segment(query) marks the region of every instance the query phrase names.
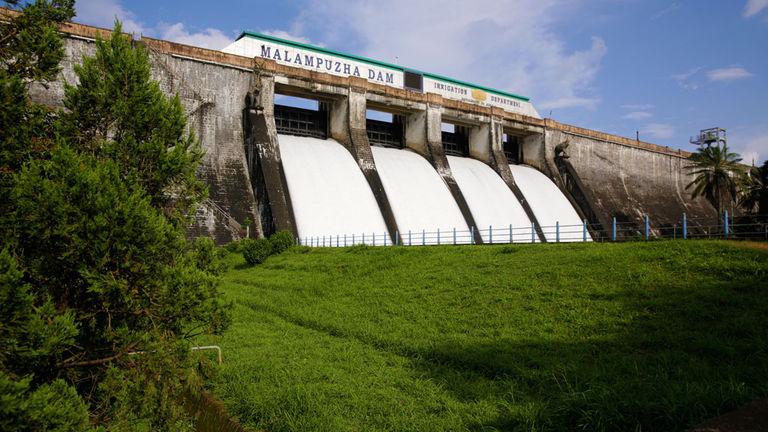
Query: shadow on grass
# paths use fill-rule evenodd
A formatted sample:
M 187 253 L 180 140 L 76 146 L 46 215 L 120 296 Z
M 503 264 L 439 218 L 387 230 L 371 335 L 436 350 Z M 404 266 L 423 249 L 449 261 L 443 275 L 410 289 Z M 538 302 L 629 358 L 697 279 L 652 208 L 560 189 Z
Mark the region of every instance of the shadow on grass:
M 768 294 L 764 278 L 741 277 L 729 282 L 699 287 L 628 291 L 623 298 L 624 312 L 633 315 L 632 323 L 615 334 L 602 334 L 594 329 L 582 332 L 586 337 L 582 340 L 547 340 L 525 341 L 506 339 L 473 345 L 439 345 L 421 354 L 413 361 L 416 368 L 462 401 L 497 400 L 497 418 L 492 423 L 471 425 L 469 429 L 533 430 L 681 430 L 735 408 L 751 400 L 768 396 Z
M 669 242 L 632 251 L 632 264 L 607 273 L 605 285 L 577 290 L 567 296 L 578 306 L 578 318 L 588 318 L 592 305 L 601 302 L 616 304 L 615 316 L 604 315 L 579 321 L 578 327 L 559 321 L 557 334 L 528 331 L 533 339 L 505 336 L 452 343 L 447 337 L 434 340 L 429 348 L 420 348 L 408 341 L 387 339 L 386 335 L 367 333 L 341 322 L 325 321 L 321 313 L 295 314 L 291 308 L 244 300 L 243 305 L 328 335 L 351 340 L 407 358 L 415 376 L 427 378 L 461 402 L 492 404 L 495 414 L 472 417 L 469 409 L 462 413 L 464 426 L 471 430 L 633 430 L 668 431 L 684 429 L 754 399 L 768 397 L 768 281 L 764 255 L 732 259 L 729 248 L 713 247 L 703 251 L 697 248 L 695 256 Z M 531 289 L 541 309 L 564 307 L 556 290 Z M 550 269 L 541 267 L 541 284 L 569 288 L 583 279 L 549 274 Z M 607 258 L 592 269 L 612 265 Z M 501 248 L 500 255 L 517 249 Z M 355 252 L 374 253 L 361 248 Z M 657 271 L 661 277 L 648 277 Z M 605 259 L 597 254 L 590 259 Z

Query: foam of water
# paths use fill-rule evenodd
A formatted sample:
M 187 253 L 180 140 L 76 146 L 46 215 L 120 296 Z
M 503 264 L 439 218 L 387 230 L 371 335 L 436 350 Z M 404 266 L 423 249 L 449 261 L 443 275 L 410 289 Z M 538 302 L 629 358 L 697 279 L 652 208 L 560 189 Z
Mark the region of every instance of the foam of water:
M 486 164 L 476 159 L 462 157 L 448 156 L 448 160 L 454 177 L 460 188 L 466 200 L 475 221 L 479 227 L 484 242 L 505 243 L 510 242 L 510 224 L 512 227 L 512 241 L 517 242 L 531 242 L 531 223 L 522 206 L 502 178 Z
M 402 237 L 405 244 L 410 240 L 407 232 L 411 231 L 411 243 L 416 244 L 436 244 L 439 238 L 440 243 L 453 243 L 453 229 L 457 231 L 457 243 L 469 243 L 471 238 L 468 227 L 459 208 L 445 183 L 437 172 L 426 159 L 412 151 L 377 147 L 372 148 L 375 163 L 390 203 Z M 427 232 L 423 239 L 422 230 Z M 441 230 L 438 237 L 437 229 Z
M 279 135 L 279 147 L 299 236 L 302 241 L 314 237 L 316 242 L 325 235 L 328 239 L 328 245 L 336 246 L 336 235 L 342 240 L 346 234 L 348 244 L 352 244 L 352 236 L 355 235 L 355 243 L 361 243 L 365 234 L 365 243 L 371 243 L 372 236 L 376 233 L 378 242 L 386 241 L 391 244 L 384 221 L 375 198 L 363 174 L 350 153 L 339 143 L 331 139 L 327 140 L 287 135 Z
M 583 229 L 582 222 L 578 214 L 569 201 L 553 181 L 539 171 L 531 167 L 522 165 L 510 165 L 514 179 L 524 196 L 545 233 L 546 241 L 555 242 L 557 236 L 555 226 L 558 222 L 560 226 L 560 241 L 583 241 Z M 592 239 L 587 232 L 587 241 Z

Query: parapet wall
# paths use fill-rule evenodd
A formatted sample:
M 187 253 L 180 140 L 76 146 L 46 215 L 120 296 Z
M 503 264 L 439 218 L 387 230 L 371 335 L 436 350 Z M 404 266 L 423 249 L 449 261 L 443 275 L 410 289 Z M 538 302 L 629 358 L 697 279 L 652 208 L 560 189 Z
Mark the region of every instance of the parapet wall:
M 154 75 L 167 95 L 179 95 L 188 117 L 188 126 L 197 136 L 207 153 L 198 173 L 208 186 L 212 205 L 202 205 L 190 230 L 192 236 L 206 235 L 213 237 L 219 244 L 240 237 L 237 225 L 249 220 L 255 222 L 255 235 L 261 235 L 258 227 L 276 225 L 271 221 L 261 221 L 257 204 L 265 198 L 255 196 L 245 149 L 243 110 L 245 106 L 245 97 L 263 76 L 271 76 L 282 88 L 295 89 L 298 94 L 322 93 L 337 100 L 349 97 L 350 89 L 365 96 L 369 101 L 411 114 L 433 107 L 451 118 L 458 118 L 480 127 L 496 124 L 516 130 L 522 135 L 524 162 L 541 170 L 556 182 L 586 218 L 605 226 L 613 215 L 621 221 L 639 222 L 646 213 L 655 224 L 675 224 L 684 212 L 693 218 L 714 218 L 714 208 L 703 199 L 692 200 L 684 187 L 692 180 L 686 168 L 688 152 L 564 124 L 548 119 L 540 119 L 504 111 L 499 108 L 446 99 L 436 94 L 414 92 L 373 83 L 353 77 L 347 78 L 278 64 L 271 60 L 255 59 L 148 38 L 142 38 L 134 43 L 144 45 L 150 52 Z M 69 23 L 61 28 L 65 34 L 67 55 L 58 81 L 46 87 L 33 85 L 30 92 L 34 100 L 52 106 L 62 106 L 63 82 L 77 83 L 73 67 L 86 55 L 92 55 L 95 50 L 94 37 L 108 37 L 109 30 Z M 568 188 L 557 158 L 558 151 L 566 143 L 567 160 L 582 189 L 578 198 Z M 506 159 L 491 136 L 487 150 L 473 145 L 478 154 L 493 154 L 496 166 L 506 164 Z

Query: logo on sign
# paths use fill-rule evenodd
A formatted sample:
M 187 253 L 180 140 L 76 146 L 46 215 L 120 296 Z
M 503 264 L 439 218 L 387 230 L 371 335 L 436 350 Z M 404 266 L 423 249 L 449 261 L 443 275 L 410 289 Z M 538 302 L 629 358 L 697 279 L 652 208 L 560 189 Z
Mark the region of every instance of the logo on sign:
M 472 89 L 471 93 L 473 98 L 474 99 L 478 101 L 486 101 L 487 97 L 487 93 L 482 90 L 478 89 Z

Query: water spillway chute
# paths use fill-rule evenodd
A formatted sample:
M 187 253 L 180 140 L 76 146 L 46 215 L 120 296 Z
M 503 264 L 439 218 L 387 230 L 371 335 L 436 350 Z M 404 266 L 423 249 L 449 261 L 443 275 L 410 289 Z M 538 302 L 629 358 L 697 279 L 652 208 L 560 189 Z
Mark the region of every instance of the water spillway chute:
M 470 230 L 449 189 L 438 173 L 425 158 L 409 150 L 376 147 L 372 147 L 373 156 L 377 169 L 391 206 L 404 244 L 435 244 L 439 242 L 443 244 L 453 243 L 454 239 L 453 231 L 457 232 L 456 243 L 471 243 Z
M 385 223 L 375 198 L 362 172 L 348 150 L 335 140 L 314 138 L 280 134 L 278 137 L 280 152 L 297 227 L 299 238 L 307 243 L 328 237 L 328 245 L 336 245 L 336 236 L 346 240 L 346 244 L 361 243 L 371 243 L 374 234 L 380 243 L 384 238 L 391 244 Z
M 538 238 L 524 209 L 513 193 L 501 177 L 486 164 L 478 160 L 464 157 L 447 156 L 454 177 L 467 203 L 484 242 L 489 243 L 531 242 L 533 238 Z
M 531 167 L 522 165 L 509 165 L 515 181 L 531 208 L 546 237 L 548 242 L 563 241 L 583 241 L 585 236 L 582 220 L 567 198 L 552 180 L 539 171 Z M 591 240 L 590 235 L 586 233 L 587 240 Z

